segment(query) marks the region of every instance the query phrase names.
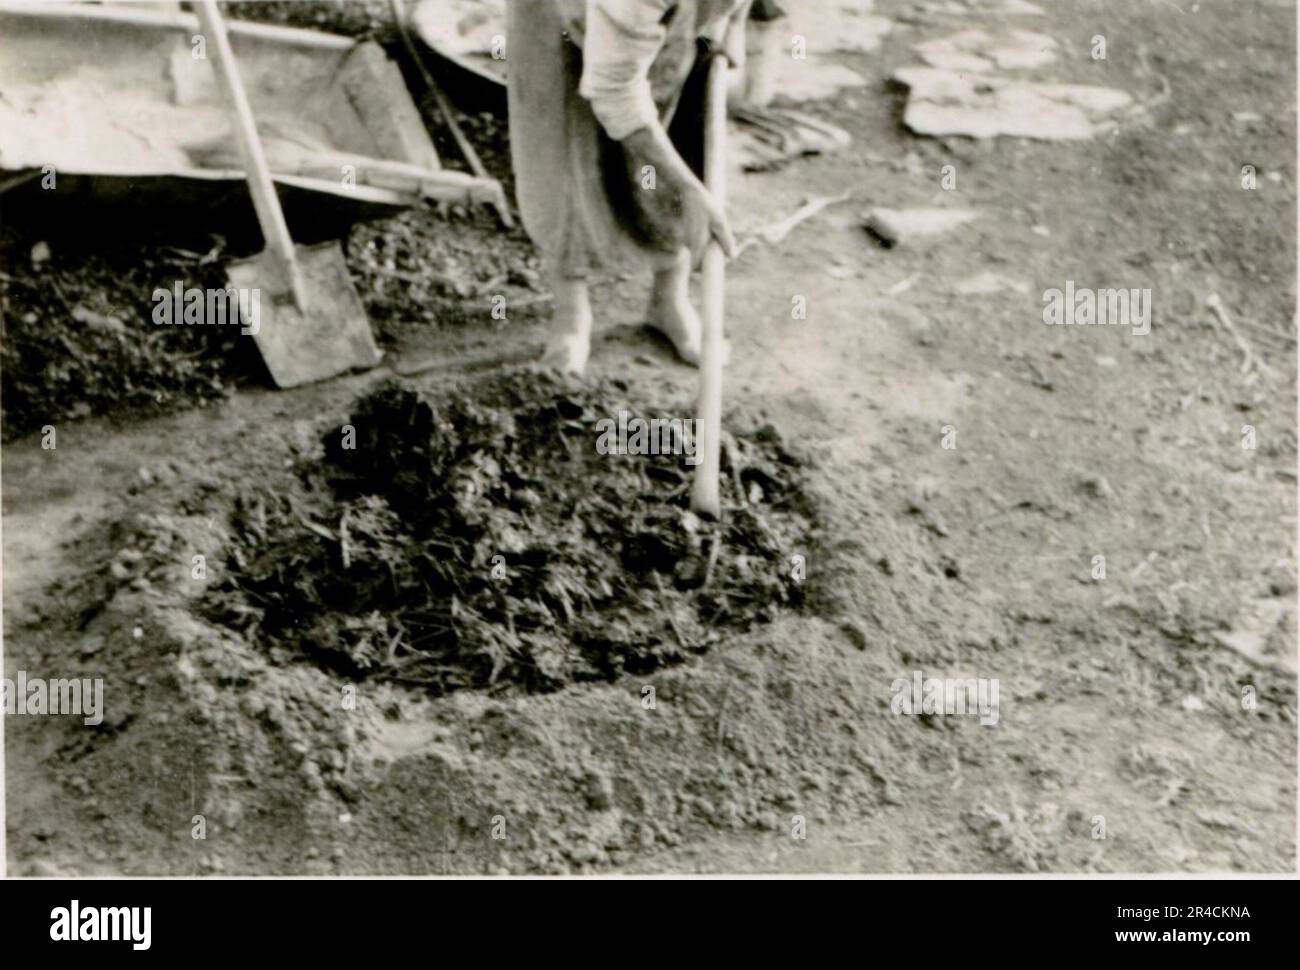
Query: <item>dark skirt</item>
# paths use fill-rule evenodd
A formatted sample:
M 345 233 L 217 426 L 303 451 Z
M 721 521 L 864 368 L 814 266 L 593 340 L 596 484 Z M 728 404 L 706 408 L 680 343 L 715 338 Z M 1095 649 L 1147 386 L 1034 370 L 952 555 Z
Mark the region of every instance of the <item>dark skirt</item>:
M 669 267 L 685 247 L 698 259 L 708 238 L 707 216 L 702 207 L 645 174 L 646 162 L 607 136 L 578 88 L 582 73 L 582 51 L 566 35 L 556 4 L 548 2 L 507 3 L 509 125 L 517 198 L 525 226 L 552 270 L 574 278 L 598 270 Z M 698 176 L 702 171 L 707 46 L 696 40 L 694 5 L 682 2 L 670 28 L 670 40 L 651 69 L 652 90 L 661 117 L 675 146 Z

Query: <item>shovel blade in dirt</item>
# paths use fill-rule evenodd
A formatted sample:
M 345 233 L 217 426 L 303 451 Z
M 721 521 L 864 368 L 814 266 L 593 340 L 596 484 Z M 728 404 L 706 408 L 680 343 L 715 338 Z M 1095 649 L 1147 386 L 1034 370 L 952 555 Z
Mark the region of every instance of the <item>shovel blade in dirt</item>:
M 337 242 L 293 248 L 305 306 L 299 310 L 288 282 L 282 278 L 282 264 L 268 252 L 228 265 L 229 284 L 240 293 L 245 325 L 252 334 L 276 387 L 289 388 L 376 366 L 383 356 L 375 343 L 366 314 L 351 279 L 341 247 Z M 257 293 L 257 300 L 252 303 L 254 320 L 249 321 L 248 294 Z
M 256 293 L 257 320 L 246 320 L 276 386 L 286 388 L 324 379 L 355 368 L 373 367 L 380 359 L 364 310 L 352 283 L 340 246 L 336 243 L 315 247 L 295 247 L 288 229 L 222 16 L 215 0 L 197 0 L 195 10 L 213 56 L 212 64 L 232 113 L 240 155 L 266 248 L 259 256 L 231 265 L 227 273 L 236 291 L 242 294 L 241 309 L 251 310 Z

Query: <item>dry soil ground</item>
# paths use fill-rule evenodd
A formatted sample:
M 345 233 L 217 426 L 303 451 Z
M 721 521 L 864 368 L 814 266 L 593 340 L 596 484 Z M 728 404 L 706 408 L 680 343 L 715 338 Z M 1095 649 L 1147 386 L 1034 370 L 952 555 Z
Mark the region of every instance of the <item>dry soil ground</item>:
M 31 436 L 4 449 L 5 668 L 107 676 L 110 716 L 95 732 L 54 718 L 6 718 L 10 872 L 143 873 L 621 871 L 1292 871 L 1296 862 L 1295 578 L 1295 3 L 1066 3 L 1040 19 L 881 0 L 876 12 L 897 22 L 880 51 L 843 59 L 870 83 L 816 109 L 853 132 L 853 150 L 736 181 L 732 207 L 741 233 L 787 213 L 810 195 L 853 194 L 775 247 L 753 247 L 728 272 L 731 422 L 764 418 L 816 458 L 807 486 L 821 506 L 821 528 L 790 555 L 805 555 L 812 603 L 671 668 L 535 696 L 462 691 L 436 699 L 400 685 L 363 683 L 355 711 L 341 708 L 339 677 L 197 620 L 180 580 L 113 582 L 105 577 L 144 533 L 181 567 L 195 550 L 221 556 L 230 488 L 305 458 L 378 373 L 288 393 L 243 391 L 217 407 L 146 420 L 90 418 L 60 425 L 56 451 Z M 1092 142 L 928 140 L 907 133 L 890 71 L 917 60 L 911 45 L 964 27 L 1041 29 L 1062 43 L 1056 77 L 1125 89 L 1150 108 Z M 591 367 L 653 397 L 689 401 L 695 377 L 639 331 L 643 286 L 615 280 L 597 293 L 603 330 Z M 437 388 L 475 354 L 538 337 L 540 321 L 493 321 L 479 302 L 456 330 L 410 325 L 390 341 L 393 362 L 437 361 L 418 381 Z M 1066 282 L 1153 290 L 1152 332 L 1044 327 L 1041 294 Z M 913 672 L 998 679 L 999 722 L 891 713 L 891 684 Z M 983 218 L 923 247 L 883 249 L 862 229 L 861 211 L 872 205 L 965 205 Z M 982 295 L 958 294 L 959 283 L 986 271 L 1027 285 Z M 1088 56 L 1094 34 L 1110 38 L 1106 62 Z M 956 165 L 957 189 L 940 188 L 943 166 Z M 1236 331 L 1206 307 L 1216 292 Z M 1256 166 L 1257 188 L 1242 188 L 1242 165 Z M 206 839 L 193 839 L 194 815 L 206 818 Z

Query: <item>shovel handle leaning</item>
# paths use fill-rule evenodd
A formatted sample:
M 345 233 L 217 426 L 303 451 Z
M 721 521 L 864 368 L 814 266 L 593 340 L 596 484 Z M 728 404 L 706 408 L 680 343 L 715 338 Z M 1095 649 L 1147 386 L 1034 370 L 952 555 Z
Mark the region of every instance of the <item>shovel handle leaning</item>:
M 711 238 L 705 249 L 702 266 L 702 339 L 699 394 L 697 404 L 701 422 L 700 461 L 694 473 L 691 502 L 692 509 L 700 514 L 719 518 L 721 510 L 719 494 L 725 298 L 725 255 L 717 242 Z M 719 54 L 712 58 L 708 75 L 705 114 L 705 186 L 722 205 L 726 205 L 727 159 L 727 58 Z
M 278 259 L 297 308 L 302 312 L 307 306 L 304 285 L 295 255 L 294 245 L 285 220 L 257 130 L 256 124 L 229 40 L 224 21 L 215 0 L 197 0 L 194 6 L 201 28 L 207 38 L 208 48 L 215 53 L 214 65 L 218 79 L 234 114 L 236 135 L 250 192 L 267 249 Z

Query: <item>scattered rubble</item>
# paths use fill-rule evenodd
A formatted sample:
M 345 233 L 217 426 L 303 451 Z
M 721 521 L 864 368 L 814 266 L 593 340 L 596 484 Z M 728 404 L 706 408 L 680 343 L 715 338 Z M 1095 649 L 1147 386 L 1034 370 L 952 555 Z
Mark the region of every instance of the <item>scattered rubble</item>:
M 756 109 L 751 107 L 737 106 L 731 109 L 731 120 L 736 123 L 729 137 L 729 162 L 745 171 L 761 171 L 770 170 L 789 160 L 800 156 L 829 154 L 846 149 L 851 143 L 851 138 L 845 130 L 808 114 L 791 110 Z
M 1084 140 L 1092 137 L 1109 116 L 1131 104 L 1132 98 L 1124 92 L 1099 86 L 1057 83 L 1027 78 L 1015 73 L 1040 69 L 1057 61 L 1060 44 L 1050 35 L 1019 29 L 995 35 L 982 30 L 972 29 L 918 43 L 914 49 L 928 66 L 902 68 L 893 77 L 910 90 L 903 121 L 915 134 L 988 138 L 999 135 L 1050 140 Z
M 1288 614 L 1288 604 L 1283 599 L 1261 598 L 1247 603 L 1230 631 L 1214 633 L 1214 639 L 1220 645 L 1240 655 L 1256 665 L 1294 676 L 1296 672 L 1294 613 L 1290 613 L 1291 620 L 1284 626 L 1281 619 Z M 1270 641 L 1276 633 L 1276 649 L 1271 648 Z

